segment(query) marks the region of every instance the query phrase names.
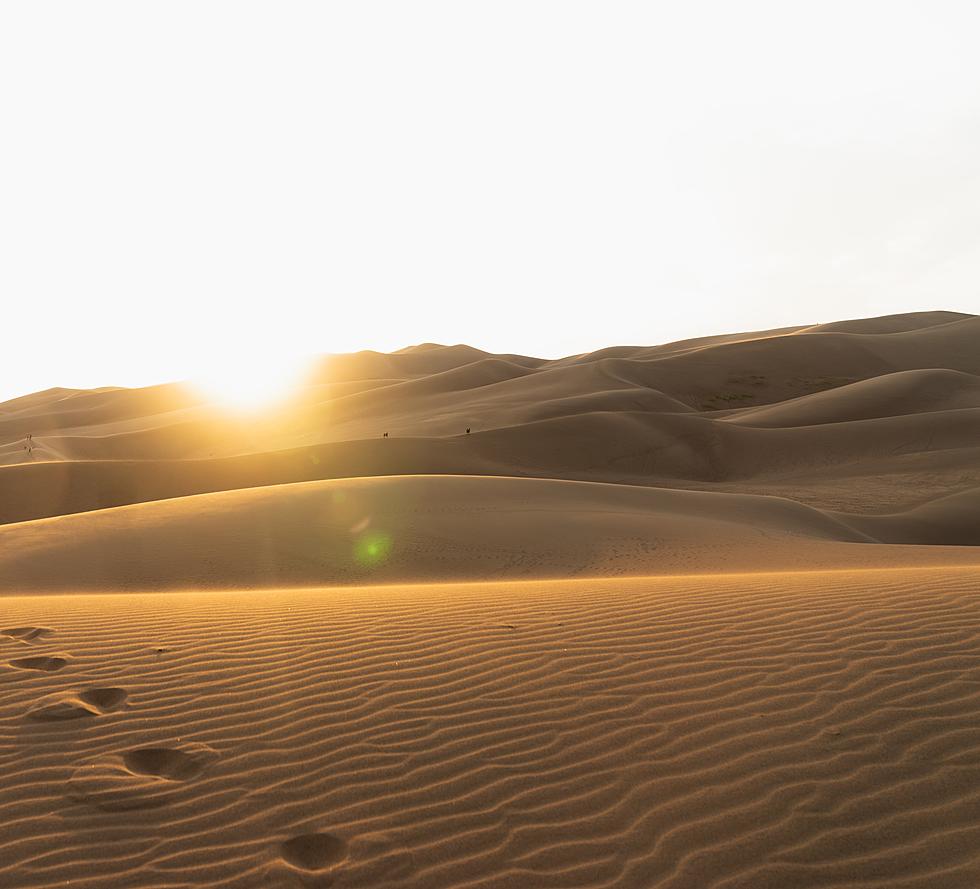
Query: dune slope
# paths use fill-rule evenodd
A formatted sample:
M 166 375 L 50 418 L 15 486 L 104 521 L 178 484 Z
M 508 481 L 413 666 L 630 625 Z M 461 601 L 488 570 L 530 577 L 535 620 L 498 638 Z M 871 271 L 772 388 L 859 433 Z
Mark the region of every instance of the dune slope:
M 872 541 L 838 520 L 791 501 L 759 497 L 675 491 L 551 480 L 440 476 L 407 476 L 340 480 L 246 489 L 130 506 L 0 527 L 0 589 L 6 591 L 261 587 L 364 581 L 413 581 L 665 571 L 696 563 L 695 552 L 709 548 L 716 553 L 710 563 L 757 566 L 762 549 L 771 557 L 780 544 L 792 551 L 798 539 L 831 541 Z
M 403 476 L 311 482 L 208 494 L 0 526 L 0 592 L 45 591 L 53 592 L 252 588 L 352 583 L 660 574 L 883 565 L 980 564 L 980 549 L 969 547 L 881 547 L 881 538 L 903 544 L 937 544 L 952 536 L 959 521 L 958 544 L 974 539 L 978 497 L 971 499 L 972 508 L 933 509 L 928 523 L 918 511 L 887 519 L 828 513 L 782 498 L 552 480 L 456 476 Z

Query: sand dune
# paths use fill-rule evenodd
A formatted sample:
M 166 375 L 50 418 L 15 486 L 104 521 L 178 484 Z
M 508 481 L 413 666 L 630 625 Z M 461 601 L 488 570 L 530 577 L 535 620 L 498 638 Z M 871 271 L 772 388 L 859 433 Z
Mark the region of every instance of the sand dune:
M 730 889 L 975 889 L 980 885 L 980 690 L 980 316 L 926 312 L 608 349 L 551 360 L 436 344 L 324 358 L 283 404 L 257 416 L 222 410 L 189 385 L 42 391 L 0 405 L 0 881 L 3 889 L 157 889 L 294 887 Z
M 764 407 L 743 409 L 726 418 L 741 425 L 775 427 L 807 426 L 947 410 L 980 408 L 980 376 L 945 369 L 930 369 L 898 372 Z
M 594 887 L 684 889 L 859 887 L 974 889 L 980 876 L 978 689 L 980 571 L 936 569 L 650 579 L 183 595 L 6 598 L 7 619 L 20 626 L 42 623 L 55 631 L 31 650 L 68 652 L 73 657 L 56 673 L 5 669 L 0 751 L 0 884 L 16 889 L 70 885 L 81 889 L 295 887 Z M 24 646 L 8 641 L 0 649 L 8 657 Z
M 908 544 L 974 543 L 980 496 L 953 498 L 948 506 L 891 517 L 860 517 L 822 512 L 787 499 L 550 480 L 444 476 L 405 476 L 312 482 L 247 489 L 161 501 L 0 527 L 0 592 L 41 591 L 250 588 L 372 582 L 421 582 L 515 578 L 670 574 L 713 571 L 797 570 L 865 565 L 980 564 L 980 550 L 970 546 L 876 547 L 883 540 Z
M 247 489 L 168 500 L 0 527 L 0 590 L 124 590 L 133 586 L 180 589 L 312 585 L 363 580 L 390 581 L 669 572 L 697 563 L 692 550 L 711 548 L 713 568 L 737 563 L 752 568 L 782 542 L 792 551 L 796 539 L 871 541 L 845 524 L 792 501 L 549 480 L 438 476 L 410 476 L 315 482 Z M 376 558 L 370 551 L 373 540 L 379 548 Z
M 735 493 L 776 494 L 824 509 L 858 513 L 897 512 L 980 485 L 980 377 L 965 367 L 976 365 L 976 318 L 948 313 L 923 314 L 710 338 L 658 347 L 623 347 L 556 361 L 492 355 L 468 347 L 431 344 L 388 355 L 369 353 L 326 359 L 288 403 L 262 417 L 221 412 L 187 386 L 172 385 L 140 390 L 54 390 L 0 405 L 0 489 L 0 522 L 16 522 L 194 494 L 332 478 L 433 473 L 553 478 Z M 25 436 L 33 430 L 33 451 L 25 451 Z
M 967 546 L 980 546 L 980 487 L 930 501 L 918 507 L 901 513 L 872 516 L 844 516 L 848 525 L 880 540 L 892 543 L 902 543 L 949 544 Z
M 899 333 L 936 327 L 969 319 L 974 317 L 963 313 L 944 311 L 933 311 L 929 312 L 916 312 L 834 322 L 801 328 L 807 332 L 839 332 L 865 334 L 884 334 Z
M 36 452 L 65 452 L 65 457 L 0 466 L 0 521 L 11 522 L 212 491 L 339 477 L 433 473 L 560 478 L 663 487 L 765 493 L 774 485 L 779 494 L 820 506 L 857 512 L 880 511 L 883 505 L 903 508 L 980 484 L 980 409 L 966 408 L 800 426 L 754 424 L 750 416 L 744 424 L 737 416 L 718 419 L 692 413 L 658 413 L 636 409 L 633 394 L 626 393 L 618 409 L 563 415 L 563 403 L 545 403 L 539 412 L 561 414 L 467 435 L 394 437 L 335 442 L 264 451 L 262 429 L 243 430 L 240 442 L 250 437 L 259 443 L 259 450 L 230 457 L 183 459 L 173 456 L 190 440 L 217 442 L 231 427 L 162 426 L 157 431 L 116 436 L 107 444 L 98 438 L 42 439 Z M 817 410 L 806 404 L 786 408 L 815 422 Z M 126 449 L 140 440 L 141 459 L 125 459 Z M 863 475 L 872 487 L 864 498 L 856 480 Z M 601 395 L 588 399 L 592 406 L 614 404 Z M 112 459 L 97 459 L 108 451 L 120 455 Z M 815 484 L 825 493 L 815 496 L 810 492 Z
M 826 326 L 725 336 L 658 347 L 628 347 L 552 361 L 512 355 L 496 356 L 465 346 L 430 346 L 386 355 L 371 352 L 325 359 L 287 405 L 259 421 L 218 412 L 189 387 L 165 386 L 142 390 L 101 390 L 95 393 L 57 391 L 0 405 L 0 461 L 15 464 L 46 459 L 179 459 L 229 456 L 380 437 L 383 432 L 400 437 L 449 437 L 469 427 L 482 432 L 541 419 L 604 412 L 640 411 L 654 416 L 696 412 L 720 420 L 741 409 L 783 403 L 778 424 L 807 425 L 813 412 L 821 423 L 907 413 L 938 392 L 950 408 L 975 405 L 973 385 L 980 370 L 980 318 L 943 312 Z M 794 406 L 792 400 L 863 381 L 869 384 L 835 399 Z M 22 446 L 28 432 L 34 434 L 36 453 L 30 461 Z M 941 377 L 943 371 L 963 374 L 950 391 L 953 380 Z M 911 402 L 907 412 L 900 405 L 906 396 Z

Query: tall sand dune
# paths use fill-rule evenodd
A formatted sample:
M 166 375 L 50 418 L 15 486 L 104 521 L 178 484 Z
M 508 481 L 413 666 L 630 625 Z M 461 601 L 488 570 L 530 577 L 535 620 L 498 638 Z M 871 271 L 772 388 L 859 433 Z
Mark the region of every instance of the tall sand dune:
M 149 459 L 204 459 L 382 437 L 452 437 L 469 428 L 479 432 L 562 416 L 640 411 L 651 416 L 691 413 L 748 424 L 794 426 L 913 413 L 935 398 L 947 409 L 975 406 L 975 379 L 980 373 L 980 318 L 947 313 L 917 315 L 715 337 L 656 347 L 624 347 L 556 360 L 490 354 L 470 347 L 435 345 L 388 354 L 366 352 L 323 359 L 287 402 L 259 419 L 219 410 L 191 387 L 171 385 L 137 390 L 105 389 L 92 392 L 57 390 L 0 404 L 0 465 L 42 460 Z M 840 397 L 806 401 L 805 397 L 844 387 Z M 34 435 L 34 454 L 25 453 L 24 438 Z M 773 413 L 747 411 L 773 405 Z
M 803 329 L 809 332 L 838 332 L 868 334 L 884 334 L 899 333 L 935 327 L 968 319 L 974 317 L 963 313 L 944 311 L 928 311 L 898 314 L 862 319 L 857 319 L 814 325 Z
M 371 352 L 325 359 L 283 404 L 256 416 L 220 409 L 189 386 L 169 385 L 145 389 L 53 390 L 0 405 L 0 522 L 16 522 L 187 495 L 331 478 L 432 473 L 550 478 L 736 493 L 775 494 L 821 508 L 854 513 L 897 512 L 980 485 L 980 379 L 975 346 L 978 318 L 951 313 L 920 314 L 708 338 L 655 347 L 619 347 L 553 361 L 511 355 L 493 356 L 471 347 L 430 344 L 387 355 Z

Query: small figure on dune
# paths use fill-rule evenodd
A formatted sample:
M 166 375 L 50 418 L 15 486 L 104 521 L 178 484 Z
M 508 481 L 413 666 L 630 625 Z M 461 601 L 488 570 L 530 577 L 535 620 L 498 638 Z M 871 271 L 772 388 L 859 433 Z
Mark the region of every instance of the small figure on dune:
M 472 428 L 468 427 L 466 429 L 466 434 L 470 434 Z
M 384 432 L 383 434 L 383 438 L 388 438 L 389 436 L 388 432 Z

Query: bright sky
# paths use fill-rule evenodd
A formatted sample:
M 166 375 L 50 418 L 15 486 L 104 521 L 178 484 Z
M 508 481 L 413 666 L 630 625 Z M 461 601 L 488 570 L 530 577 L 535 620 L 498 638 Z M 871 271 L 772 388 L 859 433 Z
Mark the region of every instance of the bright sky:
M 418 341 L 466 342 L 486 349 L 554 357 L 616 344 L 648 344 L 705 334 L 932 308 L 980 312 L 980 6 L 972 2 L 631 2 L 558 0 L 298 2 L 76 2 L 0 5 L 0 199 L 0 399 L 52 386 L 139 385 L 196 375 L 218 363 L 275 364 L 299 353 L 398 348 Z

